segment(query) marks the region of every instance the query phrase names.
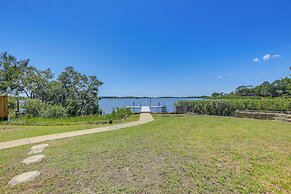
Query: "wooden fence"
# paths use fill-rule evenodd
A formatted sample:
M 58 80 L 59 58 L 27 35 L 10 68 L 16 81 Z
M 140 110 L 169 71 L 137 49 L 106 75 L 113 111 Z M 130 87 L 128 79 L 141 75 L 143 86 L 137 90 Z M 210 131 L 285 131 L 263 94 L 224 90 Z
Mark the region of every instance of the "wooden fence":
M 0 96 L 0 120 L 4 120 L 8 119 L 8 97 L 6 96 Z

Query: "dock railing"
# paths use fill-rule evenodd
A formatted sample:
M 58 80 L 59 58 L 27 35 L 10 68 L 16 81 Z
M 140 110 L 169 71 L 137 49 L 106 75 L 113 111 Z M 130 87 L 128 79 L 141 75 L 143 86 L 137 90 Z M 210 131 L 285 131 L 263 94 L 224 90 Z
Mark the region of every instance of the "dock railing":
M 139 112 L 143 112 L 158 113 L 167 113 L 167 109 L 166 106 L 147 106 L 141 105 L 139 106 L 126 106 L 126 108 L 129 108 L 135 112 L 137 111 L 135 110 L 139 110 Z

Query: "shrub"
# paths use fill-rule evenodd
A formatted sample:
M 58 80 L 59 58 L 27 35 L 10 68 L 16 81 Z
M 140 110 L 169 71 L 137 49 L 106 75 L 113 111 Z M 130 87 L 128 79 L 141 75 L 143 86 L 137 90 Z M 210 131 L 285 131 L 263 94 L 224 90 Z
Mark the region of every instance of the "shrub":
M 206 114 L 210 115 L 229 116 L 233 116 L 236 109 L 237 110 L 245 110 L 268 111 L 291 111 L 291 98 L 265 98 L 263 99 L 213 99 L 209 100 L 189 101 L 179 101 L 175 104 L 177 113 L 187 113 Z
M 112 114 L 108 115 L 112 118 L 111 119 L 115 120 L 116 119 L 125 119 L 132 114 L 132 111 L 128 108 L 115 108 L 117 109 L 113 109 Z
M 66 117 L 67 115 L 68 110 L 60 105 L 52 105 L 45 103 L 38 99 L 28 99 L 27 101 L 26 99 L 25 105 L 22 107 L 24 108 L 24 112 L 27 116 L 38 117 L 46 117 L 51 118 Z
M 8 105 L 9 109 L 16 109 L 17 105 L 17 101 L 15 97 L 13 97 L 9 96 L 8 99 Z
M 41 116 L 43 113 L 45 109 L 46 104 L 41 101 L 42 100 L 36 99 L 27 99 L 23 107 L 24 111 L 25 114 L 29 116 Z
M 125 119 L 133 113 L 128 109 L 123 108 L 121 109 L 115 109 L 114 114 L 98 115 L 100 114 L 81 116 L 71 117 L 67 117 L 51 118 L 40 116 L 35 116 L 29 115 L 11 119 L 10 124 L 17 125 L 29 125 L 46 126 L 67 125 L 88 124 L 110 124 L 120 122 L 120 121 Z M 57 114 L 58 112 L 60 107 L 55 107 L 54 105 L 54 109 L 57 110 Z M 52 115 L 55 116 L 57 115 Z
M 45 117 L 54 118 L 67 117 L 68 115 L 68 110 L 62 106 L 60 105 L 48 105 L 46 109 L 44 111 L 42 116 Z

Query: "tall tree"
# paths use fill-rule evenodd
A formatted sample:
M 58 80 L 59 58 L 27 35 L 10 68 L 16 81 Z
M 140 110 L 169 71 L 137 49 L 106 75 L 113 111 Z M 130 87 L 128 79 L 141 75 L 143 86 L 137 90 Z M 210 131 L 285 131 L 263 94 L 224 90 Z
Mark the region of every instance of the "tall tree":
M 42 71 L 34 67 L 30 66 L 25 69 L 24 74 L 19 85 L 19 86 L 24 93 L 25 93 L 27 97 L 32 98 L 37 98 L 43 101 L 47 101 L 47 94 L 49 91 L 49 83 L 54 76 L 51 71 L 50 69 L 49 69 Z
M 3 52 L 0 56 L 0 94 L 20 95 L 24 95 L 29 98 L 41 100 L 43 103 L 53 105 L 61 106 L 68 110 L 68 114 L 72 116 L 99 113 L 98 98 L 98 89 L 103 83 L 98 80 L 96 76 L 89 76 L 79 73 L 71 66 L 66 67 L 64 72 L 60 74 L 57 80 L 54 80 L 54 75 L 49 68 L 43 71 L 28 65 L 29 60 L 18 60 L 14 57 Z
M 23 79 L 25 73 L 24 73 L 28 67 L 29 59 L 22 60 L 18 60 L 13 56 L 6 53 L 8 52 L 5 52 L 0 54 L 0 93 L 5 94 L 18 95 L 23 92 L 21 87 L 20 84 Z
M 236 89 L 235 93 L 242 96 L 254 96 L 254 93 L 253 86 L 249 85 L 250 86 L 240 86 Z
M 274 90 L 272 86 L 269 82 L 265 81 L 267 82 L 262 83 L 261 85 L 257 86 L 254 88 L 254 92 L 256 96 L 262 96 L 264 97 L 273 96 L 274 92 Z
M 98 80 L 95 76 L 87 76 L 78 72 L 71 66 L 65 68 L 65 71 L 61 73 L 58 79 L 62 84 L 63 90 L 65 91 L 62 95 L 61 101 L 63 106 L 68 107 L 69 113 L 70 115 L 74 115 L 89 114 L 96 113 L 99 108 L 98 105 L 98 89 L 103 83 Z

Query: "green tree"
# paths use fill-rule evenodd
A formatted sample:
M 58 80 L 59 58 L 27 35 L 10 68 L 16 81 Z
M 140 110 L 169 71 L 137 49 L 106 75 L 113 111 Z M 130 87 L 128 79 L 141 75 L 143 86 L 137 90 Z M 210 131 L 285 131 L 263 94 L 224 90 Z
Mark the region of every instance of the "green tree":
M 55 112 L 58 110 L 62 110 L 62 112 L 68 111 L 68 116 L 95 114 L 100 112 L 98 104 L 98 92 L 99 88 L 103 83 L 98 80 L 96 76 L 89 76 L 79 73 L 71 66 L 66 67 L 64 72 L 60 74 L 57 80 L 54 79 L 54 75 L 49 68 L 43 71 L 28 65 L 29 60 L 18 60 L 14 57 L 3 52 L 0 56 L 0 94 L 19 95 L 23 96 L 24 95 L 28 98 L 37 100 L 29 102 L 34 106 L 28 106 L 35 108 L 33 110 L 42 109 L 41 104 L 50 107 Z M 42 115 L 50 115 L 46 114 L 42 113 Z M 54 113 L 53 115 L 58 115 Z
M 43 101 L 46 101 L 49 90 L 49 83 L 54 76 L 51 71 L 50 69 L 49 69 L 42 71 L 34 67 L 30 66 L 25 69 L 24 75 L 22 78 L 19 86 L 24 93 L 25 93 L 27 97 L 32 98 L 37 98 Z
M 17 95 L 23 92 L 22 88 L 20 85 L 25 73 L 24 73 L 28 67 L 29 59 L 22 60 L 18 60 L 13 56 L 6 53 L 8 52 L 5 52 L 0 54 L 0 93 L 2 94 L 13 95 Z
M 277 96 L 287 95 L 291 95 L 291 78 L 286 78 L 288 77 L 278 80 L 274 81 L 272 84 L 272 85 L 274 89 L 275 93 L 274 95 Z
M 103 83 L 96 78 L 96 76 L 87 76 L 78 72 L 71 66 L 66 67 L 64 73 L 63 71 L 57 79 L 62 83 L 63 91 L 61 99 L 62 105 L 66 107 L 69 111 L 69 114 L 75 116 L 75 115 L 90 114 L 94 114 L 99 111 L 98 102 L 98 89 Z
M 270 83 L 266 81 L 267 82 L 262 83 L 261 85 L 257 86 L 254 88 L 254 92 L 256 96 L 260 96 L 264 97 L 273 96 L 274 92 L 274 88 L 273 87 L 271 83 L 270 85 Z
M 223 92 L 218 93 L 220 92 L 215 92 L 210 96 L 215 97 L 219 97 L 223 96 Z
M 254 96 L 255 94 L 253 87 L 254 86 L 248 85 L 250 86 L 240 86 L 236 89 L 235 93 L 238 95 L 243 96 Z

